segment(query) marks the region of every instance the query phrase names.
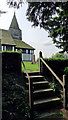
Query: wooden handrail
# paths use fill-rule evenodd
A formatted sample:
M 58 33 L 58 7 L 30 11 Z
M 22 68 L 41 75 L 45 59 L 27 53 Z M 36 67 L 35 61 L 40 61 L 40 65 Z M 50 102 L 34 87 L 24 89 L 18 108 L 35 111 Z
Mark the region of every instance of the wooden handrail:
M 41 60 L 46 66 L 54 76 L 59 82 L 62 86 L 63 88 L 63 82 L 61 80 L 55 73 L 44 60 L 40 57 Z
M 32 94 L 33 96 L 32 84 L 32 80 L 31 80 L 27 70 L 23 61 L 22 62 L 23 66 L 28 79 L 29 85 L 29 103 L 30 109 L 32 109 L 33 103 L 33 97 Z
M 41 60 L 49 70 L 58 81 L 61 85 L 63 89 L 63 106 L 66 110 L 67 108 L 67 81 L 66 83 L 67 79 L 66 81 L 66 75 L 63 75 L 63 81 L 61 81 L 61 80 L 55 73 L 49 66 L 42 58 L 42 52 L 40 50 L 39 57 L 39 72 L 41 72 Z
M 29 81 L 30 79 L 30 77 L 27 70 L 23 61 L 22 62 L 23 66 L 28 79 Z

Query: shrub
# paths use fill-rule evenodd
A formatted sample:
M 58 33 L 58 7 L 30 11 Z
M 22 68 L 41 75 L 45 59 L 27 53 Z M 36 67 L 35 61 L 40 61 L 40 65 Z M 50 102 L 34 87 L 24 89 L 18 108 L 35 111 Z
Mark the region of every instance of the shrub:
M 11 72 L 15 72 L 20 73 L 21 71 L 21 53 L 13 52 L 3 52 L 2 55 L 2 71 L 3 73 L 8 72 L 6 73 Z
M 21 86 L 19 84 L 19 86 L 15 83 L 17 82 L 16 79 L 18 78 L 14 77 L 16 75 L 10 74 L 11 75 L 6 74 L 4 75 L 3 75 L 2 90 L 2 106 L 3 104 L 2 108 L 3 112 L 2 113 L 2 118 L 3 116 L 2 120 L 12 120 L 10 119 L 15 120 L 26 120 L 30 118 L 30 114 L 28 102 L 28 94 L 26 90 L 25 92 L 25 89 Z
M 68 67 L 65 67 L 64 72 L 67 76 L 68 74 Z
M 68 64 L 68 59 L 54 59 L 50 58 L 48 59 L 44 59 L 45 61 L 52 69 L 59 77 L 63 75 L 64 73 L 65 66 L 66 68 Z M 43 74 L 48 76 L 53 75 L 51 73 L 46 66 L 42 63 L 42 72 Z M 44 71 L 45 71 L 45 72 L 44 73 Z

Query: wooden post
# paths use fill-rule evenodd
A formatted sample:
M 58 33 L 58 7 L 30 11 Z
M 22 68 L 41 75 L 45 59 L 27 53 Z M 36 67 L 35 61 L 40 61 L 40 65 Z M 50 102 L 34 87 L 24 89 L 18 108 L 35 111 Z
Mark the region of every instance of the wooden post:
M 42 59 L 42 52 L 40 50 L 39 55 L 39 72 L 41 72 L 41 63 L 40 56 Z
M 31 110 L 33 106 L 33 90 L 32 85 L 32 81 L 33 80 L 29 79 L 29 105 Z
M 33 120 L 33 90 L 32 81 L 33 80 L 29 79 L 29 100 L 30 112 L 30 120 Z
M 66 75 L 63 75 L 63 106 L 66 110 L 67 106 L 67 90 L 66 79 Z

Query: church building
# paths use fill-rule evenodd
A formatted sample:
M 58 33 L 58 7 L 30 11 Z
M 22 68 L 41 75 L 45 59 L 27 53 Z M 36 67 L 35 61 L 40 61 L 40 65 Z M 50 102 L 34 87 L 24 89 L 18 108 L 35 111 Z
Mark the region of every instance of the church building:
M 11 51 L 21 51 L 22 53 L 22 60 L 27 61 L 32 61 L 32 57 L 34 53 L 35 48 L 34 50 L 34 48 L 23 41 L 22 40 L 22 32 L 20 28 L 19 27 L 16 17 L 15 12 L 12 20 L 12 21 L 10 25 L 9 30 L 6 30 L 0 29 L 0 33 L 1 39 L 0 37 L 2 47 L 2 51 L 8 51 L 6 50 Z

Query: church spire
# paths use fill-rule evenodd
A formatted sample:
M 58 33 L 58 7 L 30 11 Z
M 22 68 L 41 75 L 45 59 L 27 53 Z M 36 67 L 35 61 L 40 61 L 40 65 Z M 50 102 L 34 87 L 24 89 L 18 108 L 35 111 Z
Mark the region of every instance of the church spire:
M 10 23 L 10 28 L 19 29 L 19 26 L 16 18 L 15 11 L 14 14 L 11 24 Z
M 11 23 L 11 24 L 9 28 L 9 32 L 14 40 L 22 40 L 22 32 L 19 27 L 16 17 L 15 12 Z

